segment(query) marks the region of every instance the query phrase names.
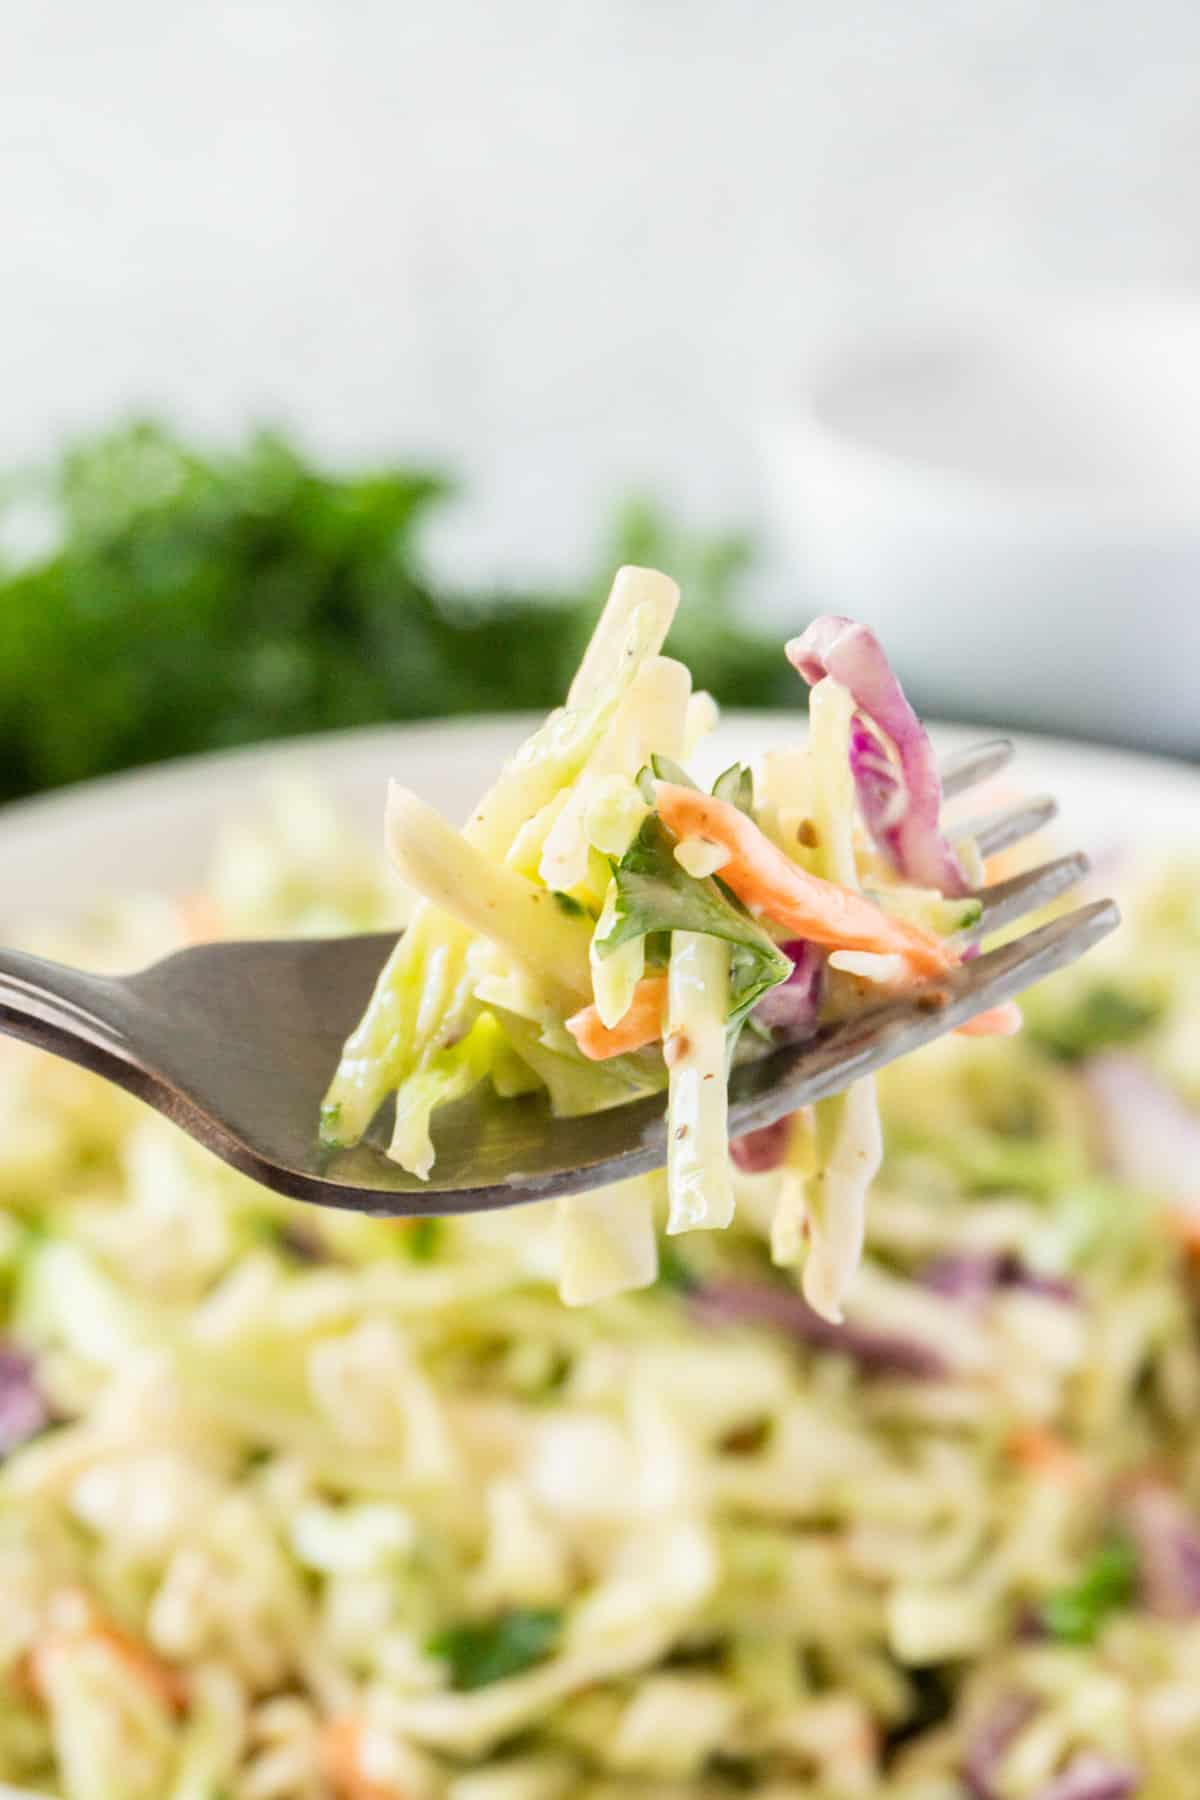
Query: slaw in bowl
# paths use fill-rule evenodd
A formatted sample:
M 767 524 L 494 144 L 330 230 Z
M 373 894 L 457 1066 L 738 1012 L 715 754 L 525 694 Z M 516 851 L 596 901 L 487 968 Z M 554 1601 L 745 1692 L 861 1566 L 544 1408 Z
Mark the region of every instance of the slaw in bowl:
M 1011 1040 L 943 1042 L 880 1078 L 885 1154 L 840 1328 L 808 1308 L 770 1256 L 777 1170 L 734 1169 L 738 1208 L 730 1230 L 669 1239 L 656 1285 L 580 1311 L 561 1308 L 552 1212 L 406 1225 L 308 1212 L 258 1190 L 125 1098 L 70 1067 L 5 1047 L 0 1188 L 0 1780 L 64 1800 L 709 1800 L 749 1790 L 776 1800 L 1114 1800 L 1192 1800 L 1198 1753 L 1200 1386 L 1194 1278 L 1196 1105 L 1200 1098 L 1200 869 L 1184 860 L 1138 874 L 1128 929 L 1083 966 L 1029 999 L 1027 1032 Z M 137 897 L 72 936 L 72 955 L 120 966 L 201 934 L 368 928 L 393 920 L 395 899 L 306 789 L 292 788 L 266 825 L 241 824 L 221 848 L 205 895 Z

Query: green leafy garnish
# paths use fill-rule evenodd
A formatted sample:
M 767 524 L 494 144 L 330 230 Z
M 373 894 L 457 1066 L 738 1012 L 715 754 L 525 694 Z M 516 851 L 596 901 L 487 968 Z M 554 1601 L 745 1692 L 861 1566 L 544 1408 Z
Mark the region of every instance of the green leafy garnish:
M 753 806 L 753 777 L 750 769 L 739 762 L 732 765 L 720 774 L 713 786 L 712 792 L 715 797 L 734 806 L 748 816 L 752 816 Z
M 433 1636 L 428 1643 L 429 1653 L 449 1663 L 451 1684 L 457 1691 L 471 1691 L 515 1675 L 539 1663 L 555 1651 L 564 1623 L 560 1611 L 548 1608 L 515 1608 L 488 1622 L 465 1623 L 449 1627 Z
M 659 1249 L 658 1268 L 658 1282 L 662 1287 L 684 1295 L 695 1292 L 700 1286 L 699 1280 L 677 1248 L 668 1240 L 664 1240 Z
M 326 1104 L 321 1107 L 319 1117 L 319 1141 L 322 1147 L 330 1149 L 339 1148 L 341 1141 L 340 1133 L 342 1109 L 340 1104 Z
M 1161 1002 L 1106 983 L 1090 987 L 1064 1012 L 1030 1019 L 1029 1036 L 1057 1059 L 1070 1062 L 1079 1061 L 1103 1049 L 1133 1042 L 1157 1023 L 1164 1011 Z
M 553 897 L 562 912 L 569 916 L 588 916 L 587 909 L 582 903 L 570 894 L 560 890 L 552 890 Z
M 1111 1616 L 1130 1605 L 1135 1595 L 1138 1569 L 1135 1551 L 1127 1539 L 1115 1535 L 1099 1549 L 1078 1582 L 1051 1595 L 1042 1603 L 1039 1616 L 1044 1629 L 1059 1641 L 1076 1645 L 1091 1645 Z
M 732 943 L 730 1024 L 738 1025 L 765 991 L 788 977 L 792 964 L 760 925 L 713 879 L 698 880 L 681 869 L 673 854 L 675 841 L 657 815 L 650 814 L 616 870 L 612 925 L 595 946 L 603 956 L 625 943 L 658 932 L 683 931 L 711 935 Z
M 436 1216 L 422 1216 L 411 1221 L 404 1233 L 404 1246 L 411 1261 L 424 1263 L 432 1261 L 436 1257 L 443 1232 L 443 1220 Z
M 683 767 L 668 756 L 656 753 L 651 756 L 651 768 L 654 776 L 659 780 L 698 791 L 697 784 Z M 651 802 L 653 799 L 653 790 L 651 789 Z

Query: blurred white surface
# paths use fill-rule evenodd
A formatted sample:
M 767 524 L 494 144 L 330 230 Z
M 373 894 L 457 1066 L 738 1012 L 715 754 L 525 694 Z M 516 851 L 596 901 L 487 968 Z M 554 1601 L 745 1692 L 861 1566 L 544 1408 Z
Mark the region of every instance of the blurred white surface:
M 937 319 L 906 327 L 895 322 L 829 350 L 805 382 L 794 414 L 773 439 L 776 503 L 809 592 L 877 629 L 920 700 L 933 709 L 969 705 L 975 716 L 1200 755 L 1200 302 L 1126 301 L 1038 306 L 993 317 Z
M 960 0 L 689 0 L 440 0 L 216 0 L 204 7 L 163 6 L 156 0 L 52 0 L 12 12 L 0 76 L 0 216 L 6 260 L 0 299 L 0 457 L 44 449 L 66 428 L 142 403 L 219 434 L 254 416 L 288 418 L 332 452 L 429 451 L 468 472 L 474 497 L 455 530 L 456 555 L 482 570 L 574 569 L 614 495 L 653 481 L 698 515 L 753 519 L 759 504 L 758 420 L 773 410 L 807 334 L 915 295 L 959 296 L 1038 283 L 1200 282 L 1199 11 L 1191 0 L 997 0 L 965 7 Z

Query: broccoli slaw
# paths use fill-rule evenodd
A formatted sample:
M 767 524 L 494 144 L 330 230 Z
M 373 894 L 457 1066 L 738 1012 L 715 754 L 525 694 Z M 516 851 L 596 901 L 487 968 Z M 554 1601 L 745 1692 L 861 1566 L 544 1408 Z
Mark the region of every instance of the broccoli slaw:
M 866 1225 L 865 1256 L 837 1327 L 808 1306 L 772 1258 L 772 1238 L 795 1228 L 780 1191 L 808 1184 L 814 1145 L 744 1145 L 734 1158 L 732 1227 L 669 1240 L 656 1286 L 580 1312 L 562 1309 L 547 1210 L 408 1225 L 309 1211 L 271 1196 L 84 1072 L 5 1045 L 0 1105 L 0 1778 L 27 1795 L 99 1800 L 723 1800 L 742 1791 L 789 1800 L 1194 1800 L 1200 1741 L 1194 1662 L 1200 1647 L 1200 1374 L 1194 1273 L 1200 1052 L 1200 867 L 1173 866 L 1135 898 L 1123 937 L 1028 1001 L 1028 1032 L 1007 1041 L 944 1040 L 879 1078 L 886 1149 Z M 388 922 L 387 894 L 303 788 L 290 790 L 271 830 L 238 829 L 203 896 L 134 899 L 59 952 L 117 967 L 200 934 L 367 928 Z M 594 1196 L 596 1232 L 619 1234 L 612 1195 Z
M 705 792 L 685 766 L 716 716 L 712 701 L 662 649 L 680 596 L 674 582 L 653 570 L 622 568 L 565 703 L 510 761 L 460 833 L 410 791 L 392 784 L 385 825 L 391 860 L 420 901 L 344 1054 L 322 1110 L 322 1141 L 333 1147 L 359 1142 L 386 1096 L 396 1097 L 388 1154 L 423 1179 L 435 1164 L 435 1114 L 483 1081 L 507 1098 L 540 1092 L 556 1114 L 595 1112 L 667 1088 L 667 1233 L 730 1226 L 735 1202 L 725 1090 L 730 1063 L 809 1036 L 823 1023 L 948 971 L 968 952 L 981 907 L 970 891 L 981 871 L 973 843 L 951 844 L 942 832 L 940 784 L 929 741 L 870 631 L 843 618 L 818 618 L 786 651 L 811 696 L 809 744 L 782 745 L 753 768 L 733 763 Z M 873 1085 L 866 1079 L 769 1134 L 777 1163 L 786 1169 L 772 1240 L 778 1260 L 799 1267 L 805 1298 L 825 1317 L 836 1321 L 862 1246 L 866 1196 L 882 1154 Z M 652 1221 L 662 1180 L 654 1176 L 624 1183 L 617 1194 L 562 1201 L 565 1300 L 582 1303 L 646 1284 L 655 1277 Z M 1011 1031 L 1020 1018 L 1011 1006 L 973 1021 L 974 1030 Z

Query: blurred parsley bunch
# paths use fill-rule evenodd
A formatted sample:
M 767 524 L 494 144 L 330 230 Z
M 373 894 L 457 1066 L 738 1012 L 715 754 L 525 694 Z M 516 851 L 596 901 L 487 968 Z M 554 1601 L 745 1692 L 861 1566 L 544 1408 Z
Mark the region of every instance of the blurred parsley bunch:
M 638 504 L 616 522 L 602 569 L 582 572 L 576 592 L 563 594 L 437 592 L 419 555 L 420 529 L 452 489 L 436 474 L 397 466 L 345 476 L 320 469 L 278 433 L 259 432 L 241 449 L 217 455 L 191 447 L 160 425 L 141 421 L 69 449 L 49 477 L 0 492 L 0 531 L 33 501 L 50 510 L 53 542 L 40 556 L 0 559 L 0 797 L 6 798 L 160 758 L 296 733 L 441 715 L 546 707 L 561 699 L 615 565 L 632 560 L 664 567 L 680 580 L 688 599 L 671 649 L 690 663 L 697 682 L 732 704 L 797 703 L 796 685 L 776 644 L 737 624 L 737 594 L 751 558 L 746 541 L 728 536 L 701 541 L 674 531 L 654 509 Z

